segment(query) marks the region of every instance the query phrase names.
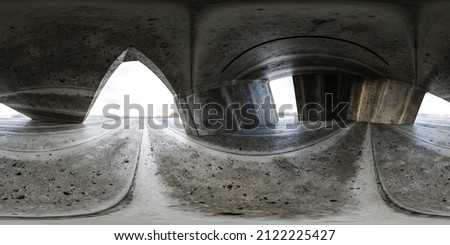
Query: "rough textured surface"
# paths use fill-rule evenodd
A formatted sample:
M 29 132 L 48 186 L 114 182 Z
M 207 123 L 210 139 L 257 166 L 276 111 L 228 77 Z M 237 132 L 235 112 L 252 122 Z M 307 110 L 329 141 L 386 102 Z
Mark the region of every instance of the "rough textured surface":
M 268 157 L 248 157 L 229 154 L 214 154 L 206 149 L 179 142 L 175 137 L 167 137 L 162 141 L 157 142 L 151 141 L 158 165 L 159 173 L 172 188 L 172 195 L 182 200 L 195 209 L 208 213 L 256 216 L 278 215 L 282 216 L 299 215 L 311 216 L 332 214 L 340 211 L 346 206 L 353 206 L 357 201 L 353 199 L 354 181 L 358 167 L 356 162 L 361 153 L 361 147 L 366 128 L 365 124 L 360 124 L 346 131 L 344 136 L 337 140 L 288 155 Z M 273 138 L 260 141 L 262 145 L 273 142 Z M 291 142 L 281 142 L 277 144 L 294 144 Z M 347 152 L 346 156 L 339 153 L 343 151 Z M 182 153 L 174 155 L 170 152 L 177 152 Z M 152 135 L 160 133 L 151 131 Z
M 436 129 L 417 126 L 411 127 L 403 126 L 393 127 L 395 126 L 372 125 L 372 130 L 374 153 L 376 166 L 383 189 L 391 200 L 396 204 L 403 208 L 417 213 L 446 216 L 450 216 L 450 157 L 448 135 L 450 131 L 443 129 Z
M 315 125 L 298 125 L 298 129 L 286 130 L 280 130 L 263 128 L 231 134 L 231 133 L 216 136 L 192 137 L 191 140 L 208 148 L 233 154 L 250 155 L 254 155 L 258 156 L 265 155 L 273 155 L 295 151 L 308 147 L 326 139 L 334 135 L 347 127 L 350 123 L 347 125 L 343 123 L 339 124 L 333 124 L 326 128 Z
M 279 3 L 219 4 L 203 8 L 197 16 L 193 75 L 196 83 L 203 84 L 238 78 L 245 79 L 254 79 L 260 77 L 274 77 L 291 75 L 300 71 L 323 70 L 349 70 L 355 73 L 365 73 L 360 67 L 367 67 L 376 73 L 412 83 L 414 79 L 413 34 L 410 27 L 412 23 L 408 10 L 400 5 L 379 3 L 354 3 L 350 4 L 305 2 L 299 3 Z M 310 65 L 301 62 L 307 57 L 312 57 Z M 250 72 L 258 68 L 260 72 Z
M 239 130 L 244 129 L 253 129 L 257 128 L 261 125 L 265 125 L 269 126 L 275 124 L 278 120 L 278 116 L 274 104 L 272 95 L 268 81 L 256 81 L 250 80 L 245 82 L 241 80 L 238 84 L 230 83 L 224 83 L 220 88 L 211 88 L 204 91 L 200 91 L 189 98 L 190 103 L 186 114 L 193 115 L 193 123 L 188 124 L 191 128 L 196 129 L 199 135 L 207 135 Z
M 39 1 L 0 2 L 0 89 L 0 102 L 5 104 L 35 119 L 58 122 L 82 122 L 109 77 L 122 62 L 139 60 L 159 76 L 174 95 L 178 103 L 193 94 L 215 98 L 219 104 L 224 101 L 211 90 L 218 89 L 225 90 L 230 83 L 238 87 L 250 81 L 266 81 L 280 77 L 311 73 L 346 73 L 376 81 L 362 91 L 369 100 L 363 102 L 369 112 L 353 118 L 371 118 L 372 122 L 411 124 L 414 120 L 424 92 L 429 91 L 445 99 L 450 99 L 448 45 L 449 33 L 447 12 L 450 8 L 449 2 L 414 1 L 406 4 L 399 2 L 340 2 L 290 1 L 273 3 L 267 2 L 227 2 L 217 1 L 194 3 L 183 1 L 171 1 L 163 3 L 156 1 L 103 1 L 94 3 L 69 1 L 62 3 L 51 3 Z M 225 100 L 226 105 L 239 101 L 260 101 L 263 95 L 256 92 L 251 95 L 242 89 L 231 101 Z M 188 110 L 182 117 L 185 123 L 191 123 L 193 112 Z M 383 94 L 380 106 L 372 95 Z M 387 113 L 372 115 L 369 111 L 381 109 Z M 201 133 L 195 129 L 187 131 L 193 135 Z M 210 95 L 201 94 L 211 88 Z M 314 88 L 307 94 L 316 92 Z
M 296 99 L 297 108 L 301 114 L 299 120 L 304 121 L 314 121 L 319 120 L 323 121 L 338 120 L 344 120 L 348 119 L 347 110 L 348 112 L 349 107 L 344 105 L 352 101 L 357 100 L 360 94 L 352 93 L 352 87 L 356 81 L 360 79 L 359 77 L 331 74 L 320 74 L 310 74 L 298 75 L 293 77 Z M 317 111 L 310 113 L 307 112 L 312 109 Z
M 0 127 L 0 172 L 3 177 L 0 180 L 0 217 L 46 217 L 84 215 L 99 212 L 114 206 L 122 200 L 130 190 L 136 167 L 142 133 L 138 129 L 118 130 L 105 130 L 101 128 L 101 121 L 87 126 L 51 125 L 42 125 L 33 123 L 25 128 L 15 125 Z
M 197 139 L 194 143 L 192 138 L 172 129 L 157 130 L 145 128 L 138 157 L 139 162 L 134 180 L 134 186 L 125 200 L 115 205 L 113 209 L 93 215 L 74 217 L 67 219 L 12 219 L 14 208 L 2 206 L 0 211 L 9 218 L 0 218 L 0 224 L 329 224 L 330 222 L 344 224 L 449 224 L 450 220 L 446 218 L 420 215 L 426 212 L 411 213 L 385 197 L 378 187 L 378 178 L 375 172 L 371 138 L 376 136 L 373 129 L 376 125 L 370 125 L 368 130 L 367 124 L 359 123 L 315 144 L 297 151 L 269 156 L 249 156 L 227 153 L 200 145 Z M 108 160 L 100 162 L 109 168 L 101 175 L 107 184 L 103 185 L 101 181 L 94 185 L 85 179 L 100 178 L 92 175 L 93 164 L 63 165 L 64 169 L 72 171 L 77 166 L 77 176 L 81 183 L 74 181 L 84 188 L 99 192 L 113 190 L 117 195 L 118 189 L 108 186 L 115 177 L 106 173 L 116 173 L 112 163 Z M 66 196 L 59 188 L 53 194 L 53 185 L 49 185 L 50 194 L 54 200 L 62 200 L 64 204 L 77 195 L 80 189 L 76 188 L 72 195 Z M 59 166 L 54 170 L 45 167 L 46 173 L 37 171 L 42 177 L 61 176 L 68 180 L 61 183 L 62 188 L 74 179 L 70 176 L 66 177 L 67 172 L 58 173 Z M 51 202 L 41 202 L 41 206 L 31 208 L 35 210 L 43 210 L 43 215 L 61 211 Z M 260 136 L 260 145 L 271 142 L 274 137 L 284 138 L 286 132 L 277 131 L 266 136 Z M 105 200 L 89 198 L 79 200 L 85 203 L 91 202 L 89 208 L 102 208 Z M 427 175 L 427 181 L 439 186 L 442 181 L 433 174 L 440 172 L 434 170 Z M 14 200 L 12 206 L 25 209 L 27 198 Z M 10 172 L 16 169 L 11 165 L 7 165 L 1 170 Z M 124 152 L 128 157 L 139 149 L 133 146 L 133 151 Z M 407 199 L 411 204 L 419 204 L 420 199 Z M 402 180 L 402 175 L 390 175 L 393 179 Z M 436 206 L 431 206 L 442 210 L 444 206 L 435 201 Z M 35 132 L 37 125 L 25 129 Z M 228 147 L 231 152 L 239 153 L 238 149 Z M 118 187 L 122 182 L 115 181 L 113 187 Z M 404 152 L 399 150 L 394 156 L 401 156 Z M 16 181 L 19 176 L 11 176 L 10 180 Z M 36 190 L 41 186 L 27 186 Z M 82 213 L 87 213 L 87 208 L 83 206 Z M 65 212 L 74 207 L 65 206 Z M 20 188 L 19 193 L 28 193 Z M 108 138 L 110 143 L 114 142 L 113 138 Z M 406 178 L 405 187 L 410 182 Z M 20 122 L 21 127 L 28 124 Z M 129 139 L 138 140 L 138 136 Z M 438 191 L 447 191 L 438 187 Z M 55 181 L 61 181 L 58 177 Z M 4 205 L 3 199 L 0 204 Z
M 448 42 L 450 37 L 449 18 L 450 2 L 360 2 L 225 2 L 218 1 L 195 3 L 180 1 L 159 2 L 119 1 L 46 3 L 37 1 L 0 2 L 0 102 L 46 124 L 6 122 L 0 126 L 0 173 L 4 176 L 0 181 L 0 215 L 6 217 L 81 216 L 72 223 L 174 223 L 250 223 L 278 221 L 282 223 L 317 220 L 321 222 L 336 221 L 346 222 L 401 223 L 421 222 L 448 223 L 448 219 L 425 218 L 416 214 L 448 215 L 448 134 L 450 126 L 447 119 L 419 120 L 419 126 L 407 127 L 368 126 L 359 122 L 347 130 L 282 132 L 274 124 L 275 132 L 258 129 L 250 133 L 244 131 L 201 138 L 180 135 L 180 131 L 144 129 L 144 143 L 140 144 L 142 131 L 138 129 L 109 131 L 99 129 L 96 123 L 81 125 L 60 125 L 51 122 L 82 123 L 112 72 L 123 62 L 139 60 L 157 75 L 174 96 L 184 122 L 191 126 L 196 116 L 188 99 L 192 95 L 203 97 L 203 102 L 212 102 L 227 106 L 235 102 L 261 102 L 265 96 L 272 96 L 267 81 L 280 77 L 313 74 L 328 76 L 335 74 L 358 77 L 362 85 L 350 88 L 333 84 L 296 90 L 297 101 L 322 101 L 304 98 L 306 94 L 320 96 L 327 91 L 343 92 L 342 100 L 349 98 L 348 119 L 391 124 L 408 124 L 414 121 L 424 93 L 428 91 L 450 101 Z M 136 189 L 126 202 L 120 202 L 130 190 L 138 155 L 143 163 L 137 174 Z M 193 135 L 202 135 L 202 131 L 195 127 L 186 131 Z M 227 215 L 246 216 L 237 221 Z M 377 180 L 381 183 L 383 193 L 378 192 Z M 66 220 L 53 220 L 49 223 L 66 223 Z M 200 116 L 200 121 L 207 121 L 208 117 Z M 82 215 L 97 213 L 90 218 Z M 114 210 L 99 212 L 114 206 Z
M 168 4 L 156 3 L 151 4 L 135 3 L 23 3 L 2 3 L 0 5 L 0 32 L 0 102 L 5 104 L 35 119 L 51 121 L 82 122 L 86 115 L 98 90 L 122 61 L 138 60 L 144 63 L 163 80 L 168 80 L 179 94 L 190 88 L 189 53 L 189 21 L 186 7 L 175 3 Z M 126 55 L 129 47 L 131 47 L 144 55 Z M 150 58 L 154 66 L 149 65 L 141 56 Z

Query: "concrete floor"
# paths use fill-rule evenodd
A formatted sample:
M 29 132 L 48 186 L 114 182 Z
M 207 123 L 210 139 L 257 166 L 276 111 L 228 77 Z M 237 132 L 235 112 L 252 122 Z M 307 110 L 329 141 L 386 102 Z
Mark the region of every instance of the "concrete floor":
M 282 130 L 280 125 L 274 130 L 267 129 L 239 134 L 235 133 L 218 136 L 192 137 L 173 127 L 157 130 L 147 126 L 142 130 L 137 128 L 138 122 L 133 120 L 131 129 L 101 130 L 102 119 L 93 119 L 82 125 L 68 125 L 46 124 L 13 120 L 2 121 L 0 131 L 0 171 L 7 177 L 0 179 L 0 224 L 312 224 L 340 223 L 345 224 L 450 224 L 450 176 L 448 138 L 450 123 L 440 118 L 419 118 L 415 126 L 400 126 L 354 123 L 347 128 L 308 130 L 301 128 L 293 130 Z
M 0 179 L 0 217 L 58 217 L 82 215 L 102 211 L 115 205 L 125 197 L 131 188 L 136 167 L 142 132 L 136 129 L 124 130 L 107 130 L 99 127 L 100 123 L 94 121 L 83 125 L 58 125 L 9 121 L 8 124 L 1 124 L 0 129 L 1 152 L 0 159 L 0 171 L 4 177 Z

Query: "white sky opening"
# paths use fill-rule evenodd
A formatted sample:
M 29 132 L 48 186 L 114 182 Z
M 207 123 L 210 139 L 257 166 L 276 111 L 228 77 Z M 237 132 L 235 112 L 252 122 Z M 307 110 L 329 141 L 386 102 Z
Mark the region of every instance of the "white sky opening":
M 5 105 L 0 103 L 0 118 L 5 119 L 30 119 L 30 118 L 11 108 Z
M 447 101 L 441 98 L 429 93 L 426 93 L 423 100 L 420 108 L 418 114 L 418 116 L 433 116 L 446 117 L 450 117 L 450 102 Z
M 270 81 L 270 86 L 272 93 L 273 98 L 276 105 L 277 112 L 279 115 L 280 119 L 284 117 L 291 117 L 298 118 L 294 115 L 298 114 L 294 87 L 293 82 L 293 77 L 285 77 L 283 78 Z M 285 109 L 283 113 L 280 109 L 282 106 L 290 109 Z
M 123 62 L 115 71 L 106 83 L 99 95 L 90 112 L 88 117 L 103 116 L 103 108 L 109 104 L 116 104 L 120 105 L 120 110 L 110 109 L 107 112 L 124 118 L 124 105 L 125 101 L 124 96 L 129 94 L 130 104 L 138 104 L 142 106 L 144 110 L 144 115 L 140 115 L 138 110 L 134 109 L 129 110 L 129 117 L 149 117 L 162 117 L 167 114 L 170 117 L 177 117 L 178 113 L 173 109 L 174 101 L 173 95 L 160 79 L 149 69 L 139 61 Z M 163 104 L 168 105 L 168 111 L 165 115 L 163 111 Z M 153 111 L 148 111 L 148 105 L 153 105 Z

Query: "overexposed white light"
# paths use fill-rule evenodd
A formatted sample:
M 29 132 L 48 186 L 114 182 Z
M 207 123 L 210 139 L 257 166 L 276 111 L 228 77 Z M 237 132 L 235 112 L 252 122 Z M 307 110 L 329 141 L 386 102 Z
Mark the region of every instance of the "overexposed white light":
M 3 104 L 0 104 L 0 118 L 28 118 L 28 117 L 7 106 Z
M 427 115 L 446 116 L 450 116 L 450 102 L 447 101 L 429 93 L 425 94 L 425 95 L 418 113 L 420 115 Z
M 108 113 L 123 117 L 124 115 L 124 96 L 129 95 L 131 105 L 132 104 L 140 104 L 144 109 L 144 115 L 140 115 L 138 110 L 134 109 L 129 110 L 129 116 L 134 117 L 142 116 L 146 117 L 150 114 L 151 117 L 160 117 L 164 116 L 163 109 L 163 104 L 167 104 L 169 109 L 166 114 L 171 117 L 174 113 L 174 110 L 170 108 L 174 103 L 173 95 L 158 77 L 154 73 L 141 63 L 137 61 L 125 62 L 120 65 L 106 83 L 99 95 L 90 112 L 89 116 L 103 116 L 103 108 L 109 104 L 116 104 L 120 106 L 120 110 L 110 109 Z M 153 105 L 153 111 L 149 113 L 148 105 Z
M 297 108 L 295 94 L 294 86 L 292 77 L 286 77 L 284 78 L 278 79 L 270 81 L 270 86 L 275 104 L 276 104 L 277 112 L 280 113 L 280 107 L 283 105 L 289 105 L 290 109 L 284 110 L 284 114 L 297 114 Z

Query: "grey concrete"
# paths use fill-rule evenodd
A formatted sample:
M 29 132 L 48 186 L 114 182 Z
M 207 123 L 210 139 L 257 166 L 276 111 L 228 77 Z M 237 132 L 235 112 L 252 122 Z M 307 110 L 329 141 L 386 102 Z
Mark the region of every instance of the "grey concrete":
M 391 124 L 413 124 L 426 91 L 415 86 L 391 80 L 381 79 L 377 80 L 345 74 L 334 74 L 312 73 L 293 76 L 296 95 L 298 112 L 300 115 L 300 120 L 310 121 L 321 120 L 347 120 Z
M 158 75 L 172 93 L 180 109 L 184 123 L 193 124 L 193 112 L 183 104 L 192 95 L 212 98 L 212 102 L 228 105 L 237 102 L 261 101 L 271 91 L 239 89 L 249 82 L 265 82 L 280 77 L 315 73 L 319 74 L 342 73 L 362 77 L 366 80 L 361 96 L 353 98 L 355 106 L 348 112 L 354 120 L 387 123 L 412 124 L 424 93 L 429 91 L 445 99 L 450 99 L 447 39 L 449 34 L 447 11 L 450 7 L 448 2 L 413 1 L 406 4 L 400 1 L 382 2 L 317 2 L 313 1 L 293 2 L 236 2 L 226 3 L 219 1 L 196 3 L 173 1 L 162 3 L 155 1 L 103 1 L 95 3 L 68 1 L 61 3 L 50 3 L 37 0 L 16 2 L 4 1 L 0 3 L 0 20 L 3 24 L 0 28 L 0 101 L 34 119 L 56 122 L 82 122 L 106 82 L 121 62 L 138 60 Z M 204 134 L 204 130 L 195 127 L 187 130 L 191 135 Z M 306 94 L 314 94 L 316 89 L 312 88 Z M 227 88 L 230 83 L 235 87 Z
M 309 216 L 328 215 L 340 212 L 344 208 L 350 209 L 357 202 L 353 198 L 353 193 L 358 187 L 353 184 L 358 169 L 355 163 L 361 154 L 361 146 L 366 127 L 362 124 L 349 129 L 346 136 L 342 137 L 326 150 L 312 147 L 306 152 L 297 152 L 290 155 L 279 155 L 262 158 L 254 158 L 232 154 L 224 155 L 211 154 L 209 148 L 199 149 L 192 149 L 189 144 L 179 142 L 176 138 L 165 136 L 162 141 L 156 136 L 157 142 L 151 140 L 153 153 L 158 164 L 159 172 L 172 190 L 171 195 L 187 204 L 187 208 L 191 208 L 212 214 L 258 216 L 265 216 L 270 215 L 281 216 L 304 215 Z M 292 142 L 282 140 L 278 141 L 272 138 L 260 138 L 258 146 L 253 141 L 253 147 L 257 149 L 264 149 L 262 154 L 270 152 L 270 145 L 274 143 L 292 147 Z M 167 154 L 167 152 L 178 152 L 178 154 Z M 347 155 L 342 155 L 341 151 L 346 151 Z M 156 130 L 153 135 L 162 133 Z M 233 138 L 229 140 L 241 140 Z
M 389 150 L 386 156 L 387 145 L 382 145 L 383 151 L 379 152 L 377 141 L 387 133 L 395 140 L 407 140 L 406 134 L 395 134 L 397 128 L 382 133 L 377 130 L 381 125 L 359 123 L 299 150 L 271 155 L 247 155 L 234 148 L 211 149 L 202 144 L 210 144 L 203 137 L 192 140 L 192 136 L 182 135 L 180 130 L 172 129 L 157 130 L 146 127 L 143 131 L 142 146 L 124 153 L 129 155 L 139 151 L 137 168 L 132 188 L 127 190 L 126 197 L 109 208 L 106 199 L 95 199 L 94 195 L 79 201 L 90 206 L 82 208 L 83 213 L 90 213 L 88 207 L 104 210 L 95 214 L 74 217 L 37 219 L 11 218 L 15 207 L 32 214 L 36 206 L 27 209 L 26 198 L 6 204 L 2 201 L 0 224 L 327 224 L 331 222 L 343 224 L 450 224 L 445 212 L 445 203 L 440 199 L 428 198 L 444 194 L 449 189 L 440 187 L 445 181 L 439 177 L 443 165 L 429 166 L 430 172 L 414 171 L 418 164 L 414 156 L 404 167 L 408 173 L 423 175 L 422 181 L 433 184 L 425 191 L 407 187 L 416 183 L 396 172 L 395 163 L 385 171 L 381 166 L 380 157 L 402 157 L 405 152 L 400 149 Z M 75 215 L 68 206 L 56 205 L 40 200 L 39 208 L 44 216 L 60 215 Z M 84 188 L 92 192 L 105 190 L 118 194 L 119 190 L 106 185 L 112 180 L 115 169 L 110 164 L 108 170 L 104 172 L 105 184 L 98 180 L 99 185 L 95 186 L 85 183 Z M 41 176 L 48 178 L 56 177 L 64 188 L 74 179 L 59 172 L 48 168 L 46 174 L 25 176 L 36 184 Z M 84 183 L 91 177 L 93 165 L 73 161 L 77 167 L 78 178 Z M 400 180 L 403 187 L 397 189 L 414 191 L 403 200 L 404 193 L 383 187 L 386 180 Z M 285 132 L 260 137 L 260 145 L 270 144 L 274 137 L 285 138 Z M 72 200 L 57 190 L 49 193 L 55 201 L 68 202 Z M 438 209 L 439 213 L 432 216 L 424 209 L 411 211 L 410 206 Z M 16 181 L 19 176 L 14 176 L 7 189 L 14 186 L 20 189 L 23 183 Z M 35 193 L 45 193 L 42 186 L 31 185 Z M 124 134 L 140 143 L 140 133 L 133 138 L 125 129 Z M 422 155 L 426 157 L 436 156 L 436 152 L 424 151 Z M 108 165 L 110 157 L 96 163 Z M 115 186 L 122 184 L 123 180 L 113 182 Z M 77 196 L 79 190 L 78 186 L 72 193 Z M 35 194 L 34 201 L 44 198 Z M 68 170 L 74 168 L 63 165 Z M 6 166 L 11 171 L 16 169 Z M 115 142 L 114 138 L 107 139 Z
M 314 121 L 318 120 L 322 121 L 339 120 L 337 121 L 347 120 L 349 107 L 343 103 L 349 104 L 351 100 L 353 102 L 358 95 L 356 93 L 352 93 L 352 88 L 358 81 L 358 77 L 348 75 L 326 74 L 318 73 L 320 74 L 306 74 L 294 76 L 293 78 L 296 96 L 297 108 L 298 108 L 299 120 L 306 121 Z
M 448 130 L 440 130 L 417 126 L 413 127 L 402 127 L 396 128 L 392 126 L 372 125 L 373 142 L 375 161 L 383 190 L 384 190 L 389 198 L 397 205 L 405 209 L 416 213 L 450 217 L 450 175 Z
M 225 82 L 219 87 L 209 87 L 204 90 L 199 90 L 185 100 L 187 104 L 184 108 L 183 114 L 188 115 L 192 115 L 191 121 L 186 121 L 189 129 L 197 132 L 193 134 L 204 135 L 217 134 L 232 131 L 237 131 L 243 129 L 255 129 L 261 126 L 270 126 L 276 123 L 278 119 L 272 95 L 268 81 L 259 81 L 249 80 L 247 81 L 233 81 Z M 192 134 L 188 129 L 188 133 Z
M 189 139 L 208 148 L 229 153 L 241 155 L 273 155 L 295 151 L 308 147 L 326 139 L 338 133 L 346 128 L 348 124 L 333 124 L 329 123 L 328 129 L 319 125 L 298 125 L 298 129 L 287 130 L 264 128 L 260 128 L 252 130 L 243 131 L 238 133 L 228 133 L 217 136 L 193 137 Z M 353 124 L 348 123 L 349 126 Z
M 413 85 L 409 85 L 398 81 L 390 80 L 378 80 L 366 79 L 362 82 L 357 82 L 353 84 L 355 85 L 352 89 L 351 106 L 352 116 L 345 119 L 350 120 L 389 124 L 413 124 L 420 107 L 421 103 L 426 91 Z
M 168 89 L 174 88 L 172 92 L 183 93 L 190 89 L 190 70 L 189 48 L 189 14 L 186 6 L 178 4 L 106 3 L 48 3 L 0 2 L 0 20 L 3 24 L 0 28 L 0 65 L 0 102 L 5 104 L 35 119 L 62 122 L 83 122 L 91 106 L 102 87 L 121 62 L 138 60 L 155 72 L 162 81 L 167 81 Z
M 102 122 L 91 122 L 91 125 L 82 126 L 58 125 L 45 125 L 33 124 L 25 128 L 10 121 L 10 127 L 0 126 L 0 172 L 3 176 L 0 180 L 0 217 L 61 217 L 93 214 L 115 206 L 127 195 L 131 187 L 137 163 L 142 132 L 136 129 L 136 125 L 130 130 L 106 130 L 101 128 Z
M 0 223 L 41 223 L 27 218 L 49 218 L 48 223 L 284 223 L 339 221 L 343 223 L 449 223 L 448 146 L 449 119 L 435 118 L 418 119 L 418 126 L 384 126 L 370 123 L 410 124 L 414 122 L 424 94 L 429 91 L 450 101 L 448 43 L 450 32 L 448 14 L 450 3 L 446 2 L 318 2 L 212 2 L 192 3 L 181 1 L 158 2 L 120 1 L 46 3 L 39 1 L 0 2 L 0 102 L 29 116 L 33 121 L 0 121 L 0 171 L 4 176 L 0 181 Z M 139 61 L 155 73 L 173 95 L 186 130 L 170 128 L 162 130 L 138 129 L 134 120 L 132 130 L 105 130 L 100 128 L 102 121 L 85 121 L 90 109 L 117 66 L 126 61 Z M 269 80 L 294 75 L 298 106 L 312 102 L 327 105 L 323 97 L 328 92 L 337 95 L 332 103 L 349 102 L 344 120 L 358 121 L 341 130 L 334 121 L 332 129 L 318 129 L 316 125 L 306 124 L 310 129 L 283 130 L 271 105 L 263 103 L 265 98 L 272 100 Z M 248 108 L 258 119 L 246 125 L 241 124 L 246 120 L 231 109 L 220 122 L 234 127 L 231 131 L 206 128 L 213 117 L 193 111 L 197 107 L 209 109 L 212 102 L 226 109 L 231 104 L 260 104 L 265 111 Z M 324 121 L 339 118 L 332 114 L 309 119 Z M 58 220 L 50 218 L 61 217 L 72 219 Z

